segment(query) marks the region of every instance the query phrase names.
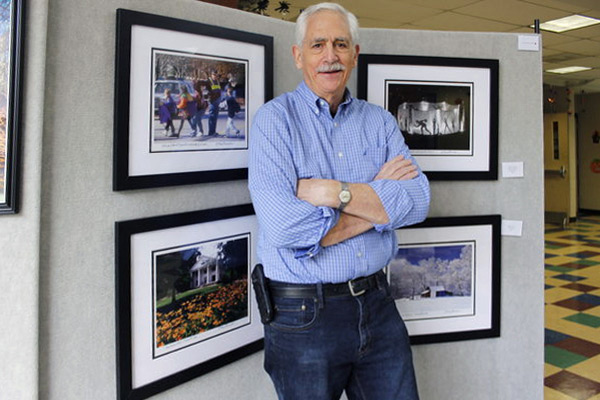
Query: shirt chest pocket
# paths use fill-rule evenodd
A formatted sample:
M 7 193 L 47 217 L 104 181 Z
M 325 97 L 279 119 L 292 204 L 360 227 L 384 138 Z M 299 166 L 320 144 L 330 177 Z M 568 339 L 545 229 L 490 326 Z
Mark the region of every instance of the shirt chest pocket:
M 387 152 L 387 148 L 371 147 L 367 147 L 356 159 L 356 164 L 352 169 L 352 181 L 357 182 L 371 182 L 386 161 Z

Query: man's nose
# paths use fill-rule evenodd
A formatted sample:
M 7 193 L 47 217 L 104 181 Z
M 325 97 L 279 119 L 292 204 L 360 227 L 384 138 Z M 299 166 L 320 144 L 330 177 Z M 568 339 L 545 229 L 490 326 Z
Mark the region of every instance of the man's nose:
M 338 61 L 338 56 L 335 50 L 335 48 L 333 44 L 327 44 L 326 49 L 325 55 L 325 59 L 326 61 L 333 62 Z

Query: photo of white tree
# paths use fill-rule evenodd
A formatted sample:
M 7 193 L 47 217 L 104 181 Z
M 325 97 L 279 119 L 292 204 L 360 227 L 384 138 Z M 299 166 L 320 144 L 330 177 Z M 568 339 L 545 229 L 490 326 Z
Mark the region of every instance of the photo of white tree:
M 388 266 L 391 294 L 398 304 L 403 318 L 408 320 L 470 315 L 474 314 L 474 260 L 473 255 L 476 242 L 461 242 L 456 243 L 416 244 L 399 246 L 397 253 Z

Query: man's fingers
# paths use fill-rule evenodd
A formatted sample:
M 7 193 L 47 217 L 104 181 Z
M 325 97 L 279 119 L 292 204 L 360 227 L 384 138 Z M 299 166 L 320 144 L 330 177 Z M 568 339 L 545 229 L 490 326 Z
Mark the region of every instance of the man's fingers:
M 406 159 L 402 156 L 398 156 L 384 164 L 378 174 L 376 175 L 375 180 L 387 179 L 394 180 L 407 179 L 403 178 L 406 174 L 416 170 L 416 166 L 413 165 L 411 161 Z

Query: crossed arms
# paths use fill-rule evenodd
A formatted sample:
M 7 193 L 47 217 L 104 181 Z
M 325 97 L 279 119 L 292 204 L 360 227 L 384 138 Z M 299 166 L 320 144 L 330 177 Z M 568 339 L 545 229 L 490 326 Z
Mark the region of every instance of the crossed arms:
M 336 244 L 372 229 L 375 224 L 386 224 L 390 221 L 387 213 L 377 194 L 367 183 L 350 183 L 350 190 L 353 198 L 344 209 L 338 221 L 320 241 L 320 246 L 325 247 Z M 297 197 L 317 207 L 322 206 L 336 208 L 339 202 L 338 195 L 341 185 L 339 181 L 328 179 L 299 179 L 297 187 Z M 409 160 L 399 155 L 383 165 L 373 180 L 410 180 L 416 178 L 419 173 L 416 166 Z

